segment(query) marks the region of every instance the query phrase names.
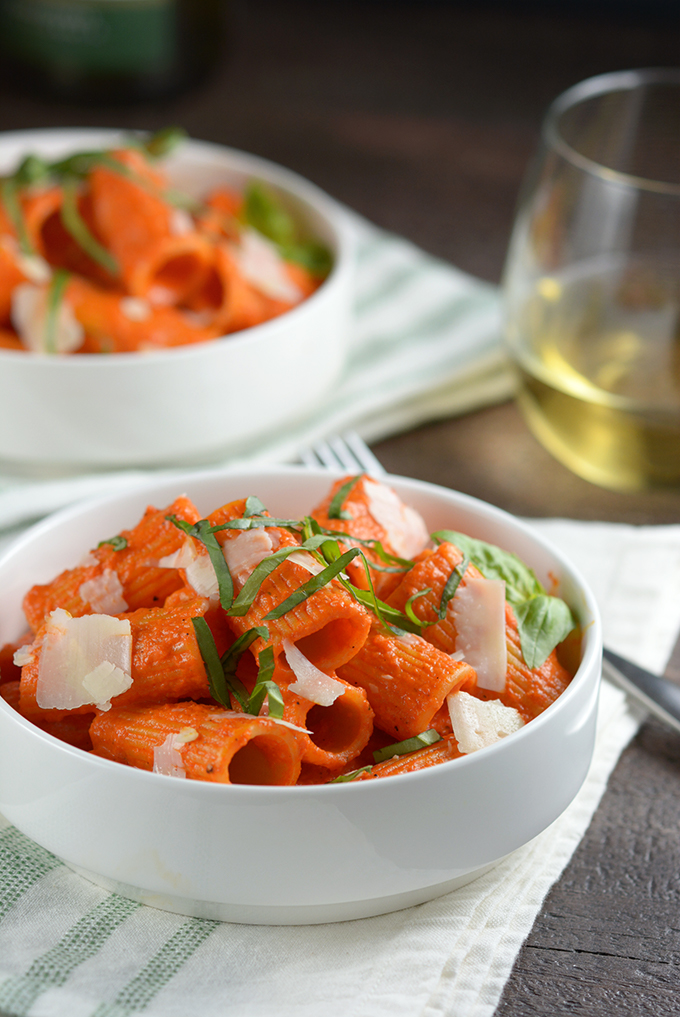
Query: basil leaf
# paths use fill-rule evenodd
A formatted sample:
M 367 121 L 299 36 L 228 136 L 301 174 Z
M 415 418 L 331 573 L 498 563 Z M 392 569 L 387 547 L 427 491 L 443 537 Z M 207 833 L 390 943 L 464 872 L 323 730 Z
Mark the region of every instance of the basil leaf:
M 78 184 L 75 177 L 68 177 L 63 180 L 63 201 L 61 209 L 61 219 L 63 226 L 85 253 L 112 275 L 119 275 L 119 266 L 114 256 L 96 240 L 81 217 L 77 206 Z
M 280 253 L 285 260 L 300 264 L 314 276 L 318 278 L 324 278 L 329 274 L 333 264 L 332 254 L 326 246 L 316 241 L 311 240 L 279 245 Z
M 36 252 L 30 240 L 18 194 L 19 187 L 15 176 L 3 179 L 1 190 L 2 201 L 12 224 L 17 234 L 17 239 L 22 253 L 35 256 Z
M 276 620 L 282 616 L 323 587 L 344 570 L 351 560 L 361 553 L 359 549 L 353 548 L 343 554 L 338 559 L 302 585 L 280 604 L 264 616 L 264 620 Z
M 236 698 L 245 713 L 253 712 L 249 709 L 250 697 L 245 686 L 236 675 L 236 670 L 241 657 L 257 638 L 267 639 L 269 635 L 268 629 L 264 626 L 256 626 L 241 634 L 220 659 L 224 683 L 225 694 L 229 692 Z
M 111 545 L 114 551 L 118 551 L 127 547 L 128 543 L 127 539 L 119 535 L 118 535 L 106 540 L 100 541 L 97 546 L 100 547 L 107 545 Z
M 224 610 L 228 610 L 232 605 L 234 594 L 233 580 L 230 573 L 221 547 L 208 520 L 204 519 L 192 524 L 173 515 L 169 515 L 164 518 L 188 535 L 196 539 L 206 547 L 217 578 L 220 602 Z
M 255 496 L 250 496 L 246 499 L 243 517 L 248 518 L 254 516 L 264 516 L 266 509 L 261 500 Z
M 54 354 L 58 353 L 56 340 L 57 334 L 59 312 L 70 275 L 64 269 L 57 269 L 51 278 L 48 290 L 45 324 L 44 343 L 46 353 Z
M 363 773 L 372 771 L 372 765 L 367 765 L 348 773 L 339 775 L 327 781 L 327 783 L 337 783 L 353 781 Z
M 574 627 L 574 620 L 568 606 L 561 599 L 544 594 L 540 594 L 513 608 L 517 619 L 523 657 L 529 668 L 539 667 L 547 658 L 552 651 L 568 634 Z
M 187 133 L 183 128 L 175 126 L 170 126 L 157 131 L 144 141 L 143 146 L 144 150 L 153 158 L 160 158 L 168 154 L 187 138 Z
M 330 502 L 327 514 L 329 519 L 340 519 L 349 520 L 353 518 L 352 514 L 342 509 L 342 507 L 351 490 L 360 479 L 362 475 L 356 475 L 345 482 L 338 490 Z
M 554 649 L 576 625 L 571 612 L 564 601 L 548 595 L 533 571 L 514 554 L 482 541 L 454 531 L 443 530 L 431 535 L 436 542 L 448 541 L 459 547 L 479 569 L 484 577 L 501 579 L 505 582 L 506 598 L 513 608 L 517 620 L 523 657 L 528 667 L 533 668 L 540 666 Z
M 273 647 L 269 645 L 262 650 L 259 656 L 259 668 L 257 682 L 249 699 L 247 712 L 258 715 L 266 695 L 268 700 L 269 716 L 275 719 L 283 719 L 284 703 L 280 687 L 271 679 L 274 672 L 275 664 Z
M 199 650 L 204 663 L 211 694 L 215 700 L 228 709 L 232 709 L 227 688 L 224 671 L 215 643 L 212 633 L 206 621 L 202 616 L 191 618 Z
M 293 217 L 283 206 L 280 200 L 270 188 L 258 181 L 251 181 L 245 191 L 243 212 L 246 222 L 275 243 L 283 246 L 295 243 L 296 227 Z
M 425 589 L 418 591 L 410 596 L 404 606 L 404 612 L 409 619 L 415 624 L 419 626 L 423 625 L 422 620 L 417 617 L 413 611 L 412 604 L 415 600 L 432 592 L 432 588 L 425 588 Z
M 50 170 L 48 164 L 41 158 L 33 154 L 29 154 L 24 158 L 14 176 L 18 186 L 21 187 L 46 181 L 50 174 Z
M 464 555 L 462 561 L 455 566 L 442 591 L 438 613 L 438 619 L 443 620 L 446 616 L 448 605 L 450 601 L 454 596 L 460 582 L 470 562 L 469 556 Z
M 376 764 L 395 756 L 399 756 L 411 753 L 441 740 L 441 736 L 434 729 L 430 729 L 416 736 L 388 746 L 373 752 L 373 757 Z
M 478 567 L 484 577 L 490 579 L 495 578 L 504 580 L 506 584 L 506 598 L 512 604 L 521 603 L 527 599 L 545 591 L 532 570 L 516 555 L 486 542 L 455 531 L 443 530 L 432 534 L 432 538 L 439 543 L 446 541 L 453 543 Z

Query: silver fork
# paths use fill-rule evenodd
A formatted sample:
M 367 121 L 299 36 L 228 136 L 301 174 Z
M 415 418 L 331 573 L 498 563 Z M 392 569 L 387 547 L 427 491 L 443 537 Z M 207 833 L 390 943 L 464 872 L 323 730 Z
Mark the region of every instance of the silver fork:
M 604 647 L 603 654 L 603 675 L 656 717 L 680 733 L 680 686 L 666 678 L 650 672 Z M 351 472 L 365 472 L 377 477 L 386 475 L 386 470 L 360 436 L 354 431 L 348 431 L 340 435 L 332 436 L 305 449 L 299 457 L 306 466 L 323 466 L 329 469 Z M 677 657 L 674 649 L 670 661 Z

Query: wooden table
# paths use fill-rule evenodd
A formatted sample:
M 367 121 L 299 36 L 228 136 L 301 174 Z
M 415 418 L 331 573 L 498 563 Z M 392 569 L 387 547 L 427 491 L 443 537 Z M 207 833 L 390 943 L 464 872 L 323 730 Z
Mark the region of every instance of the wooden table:
M 680 64 L 680 29 L 669 18 L 614 14 L 621 4 L 582 5 L 569 15 L 555 5 L 496 6 L 485 2 L 368 2 L 364 0 L 232 0 L 230 55 L 208 81 L 177 99 L 106 108 L 36 99 L 6 87 L 0 99 L 0 129 L 79 125 L 152 128 L 181 123 L 192 135 L 258 153 L 297 170 L 380 225 L 404 235 L 461 268 L 496 283 L 499 279 L 521 178 L 533 148 L 544 109 L 559 92 L 589 75 L 637 66 Z M 597 1017 L 678 1014 L 680 979 L 680 738 L 649 723 L 623 755 L 584 840 L 548 898 L 517 961 L 498 1010 L 498 1017 L 573 1013 Z M 458 488 L 519 514 L 642 523 L 680 522 L 680 491 L 626 495 L 603 491 L 571 475 L 536 443 L 511 403 L 459 418 L 438 422 L 378 443 L 376 452 L 389 470 Z

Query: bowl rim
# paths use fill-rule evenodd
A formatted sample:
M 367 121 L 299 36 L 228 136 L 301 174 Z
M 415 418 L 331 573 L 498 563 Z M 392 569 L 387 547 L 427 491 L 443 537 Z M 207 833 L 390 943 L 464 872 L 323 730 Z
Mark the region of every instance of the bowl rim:
M 338 287 L 352 270 L 354 238 L 350 223 L 350 214 L 342 205 L 311 181 L 287 167 L 255 154 L 213 142 L 187 136 L 180 151 L 225 162 L 232 162 L 237 170 L 256 177 L 258 168 L 267 180 L 305 205 L 322 219 L 332 236 L 335 249 L 331 271 L 314 293 L 281 315 L 256 325 L 203 342 L 170 348 L 138 352 L 126 352 L 100 356 L 76 352 L 68 355 L 53 357 L 38 356 L 25 357 L 28 351 L 0 348 L 0 359 L 35 365 L 50 365 L 47 369 L 52 371 L 105 370 L 113 363 L 128 366 L 133 364 L 205 357 L 207 351 L 219 351 L 227 339 L 230 347 L 266 340 L 293 316 L 295 322 L 305 315 L 313 312 L 319 302 Z M 102 144 L 151 132 L 118 128 L 78 127 L 51 127 L 0 132 L 0 163 L 5 145 L 24 142 L 28 145 L 73 136 L 86 144 L 88 139 L 100 138 Z
M 403 484 L 427 495 L 451 497 L 467 510 L 480 512 L 487 522 L 498 520 L 534 542 L 543 551 L 549 553 L 570 576 L 583 596 L 581 612 L 586 611 L 592 616 L 583 629 L 583 646 L 581 662 L 569 686 L 547 709 L 511 736 L 513 743 L 529 738 L 547 723 L 581 691 L 581 686 L 591 680 L 594 672 L 599 682 L 602 641 L 600 613 L 594 595 L 580 572 L 550 540 L 532 530 L 530 524 L 506 511 L 473 496 L 429 482 L 388 473 L 381 482 Z M 282 464 L 274 466 L 236 466 L 196 471 L 174 471 L 115 492 L 86 499 L 51 514 L 25 531 L 0 556 L 0 577 L 6 563 L 29 547 L 36 538 L 82 516 L 90 516 L 99 509 L 136 496 L 142 499 L 175 484 L 191 496 L 191 483 L 217 482 L 251 475 L 277 477 L 311 476 L 331 482 L 345 473 L 321 468 Z M 53 749 L 87 766 L 104 767 L 104 772 L 117 773 L 122 780 L 152 781 L 152 788 L 159 777 L 173 787 L 190 795 L 224 795 L 226 787 L 232 800 L 252 793 L 261 798 L 283 801 L 282 795 L 304 797 L 342 793 L 338 788 L 364 787 L 364 791 L 351 793 L 372 795 L 376 793 L 375 786 L 384 787 L 384 780 L 348 781 L 337 784 L 317 784 L 284 786 L 256 785 L 225 785 L 196 781 L 178 781 L 173 777 L 131 767 L 93 755 L 57 739 L 23 717 L 0 697 L 0 713 L 35 737 L 48 742 Z M 481 752 L 486 761 L 506 751 L 507 740 L 503 739 L 494 745 L 429 768 L 390 776 L 389 786 L 405 781 L 432 780 L 432 774 L 464 770 L 477 764 Z

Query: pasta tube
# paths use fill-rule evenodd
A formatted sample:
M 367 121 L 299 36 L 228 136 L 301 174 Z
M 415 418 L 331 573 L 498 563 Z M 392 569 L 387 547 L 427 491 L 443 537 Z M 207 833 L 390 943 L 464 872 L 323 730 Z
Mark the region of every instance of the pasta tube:
M 284 559 L 263 581 L 250 607 L 243 616 L 229 614 L 229 624 L 238 635 L 260 625 L 268 629 L 269 637 L 267 641 L 259 639 L 252 645 L 256 657 L 267 642 L 272 644 L 276 658 L 281 653 L 283 641 L 287 639 L 294 643 L 309 661 L 325 672 L 333 671 L 352 657 L 364 643 L 370 627 L 370 615 L 335 579 L 277 618 L 270 620 L 267 616 L 312 577 L 309 568 L 290 559 Z M 299 545 L 294 536 L 283 528 L 274 526 L 248 531 L 225 529 L 215 535 L 222 546 L 236 585 L 239 590 L 255 566 L 255 561 L 261 561 L 274 551 Z M 254 559 L 251 555 L 240 574 L 231 555 L 245 561 L 237 542 L 243 543 L 251 532 L 270 542 Z M 245 499 L 224 506 L 209 516 L 209 522 L 214 526 L 242 517 L 245 510 Z M 306 554 L 313 566 L 315 562 Z
M 295 783 L 300 771 L 301 748 L 297 733 L 271 719 L 241 714 L 198 703 L 179 703 L 152 707 L 116 708 L 97 717 L 90 728 L 94 752 L 106 758 L 147 770 L 155 770 L 193 779 L 229 784 L 287 785 Z
M 464 687 L 468 689 L 475 684 L 475 672 L 470 666 L 443 653 L 420 636 L 409 634 L 398 636 L 385 632 L 376 624 L 372 628 L 362 649 L 348 662 L 337 669 L 339 677 L 364 689 L 375 714 L 375 723 L 382 730 L 401 740 L 414 736 L 429 728 L 434 717 L 442 706 L 447 695 Z
M 166 515 L 175 515 L 191 523 L 198 521 L 199 514 L 189 499 L 182 496 L 165 509 L 159 510 L 150 506 L 138 524 L 131 530 L 126 530 L 102 543 L 88 554 L 85 563 L 63 572 L 49 584 L 33 586 L 24 599 L 24 611 L 32 631 L 36 632 L 49 613 L 60 606 L 76 617 L 99 610 L 103 613 L 116 614 L 142 607 L 160 606 L 170 594 L 184 585 L 178 570 L 157 567 L 154 562 L 178 550 L 183 542 L 185 535 L 166 519 Z

